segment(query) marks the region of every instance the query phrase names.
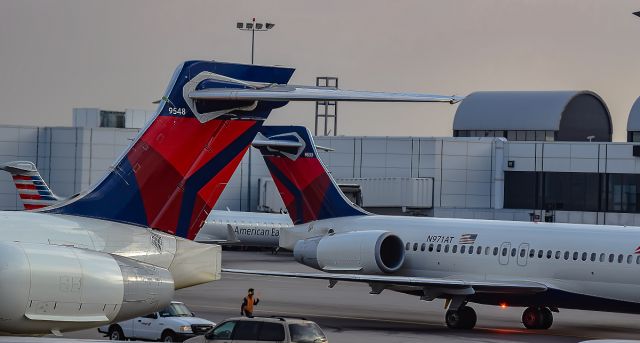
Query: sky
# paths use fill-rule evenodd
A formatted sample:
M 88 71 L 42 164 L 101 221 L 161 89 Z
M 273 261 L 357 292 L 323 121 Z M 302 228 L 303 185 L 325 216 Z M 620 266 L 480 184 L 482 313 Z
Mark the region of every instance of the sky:
M 176 66 L 185 59 L 206 59 L 250 63 L 251 33 L 236 30 L 236 22 L 252 19 L 276 23 L 272 31 L 256 33 L 255 60 L 257 64 L 293 66 L 297 69 L 291 83 L 314 84 L 316 76 L 338 76 L 341 88 L 381 91 L 416 92 L 463 95 L 482 90 L 593 90 L 605 100 L 612 115 L 615 141 L 626 141 L 626 122 L 632 104 L 640 95 L 640 19 L 631 13 L 640 10 L 640 1 L 568 0 L 418 0 L 414 1 L 344 0 L 309 1 L 305 0 L 182 0 L 1 0 L 0 5 L 0 125 L 71 126 L 73 107 L 98 107 L 112 110 L 155 109 L 151 102 L 160 98 Z M 338 134 L 378 136 L 450 136 L 456 105 L 440 104 L 381 104 L 339 103 Z M 296 103 L 273 112 L 267 124 L 306 125 L 313 130 L 314 107 L 313 103 Z

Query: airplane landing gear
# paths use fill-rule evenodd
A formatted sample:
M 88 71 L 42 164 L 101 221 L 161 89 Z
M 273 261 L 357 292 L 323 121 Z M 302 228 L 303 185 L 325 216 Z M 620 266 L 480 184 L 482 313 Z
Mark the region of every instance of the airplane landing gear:
M 463 306 L 456 310 L 448 310 L 445 316 L 445 320 L 448 327 L 454 329 L 463 329 L 468 330 L 473 329 L 477 321 L 477 317 L 475 311 L 471 307 Z
M 522 321 L 524 325 L 527 329 L 536 329 L 545 330 L 550 328 L 553 322 L 553 316 L 550 309 L 546 307 L 528 307 L 523 313 L 522 317 Z

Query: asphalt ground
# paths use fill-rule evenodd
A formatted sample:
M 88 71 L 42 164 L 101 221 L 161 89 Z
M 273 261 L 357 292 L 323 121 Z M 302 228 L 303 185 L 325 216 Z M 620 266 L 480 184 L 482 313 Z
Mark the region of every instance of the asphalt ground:
M 440 300 L 430 302 L 420 301 L 417 297 L 386 291 L 378 295 L 370 295 L 367 285 L 351 283 L 339 283 L 331 290 L 326 281 L 223 274 L 223 280 L 177 291 L 175 299 L 185 302 L 198 316 L 217 322 L 240 314 L 240 305 L 248 288 L 255 288 L 260 301 L 254 315 L 303 317 L 315 321 L 323 328 L 330 342 L 369 342 L 400 343 L 433 341 L 438 342 L 577 342 L 590 339 L 640 339 L 640 316 L 635 315 L 569 310 L 562 310 L 554 315 L 554 324 L 551 329 L 542 331 L 526 330 L 521 323 L 522 308 L 501 308 L 493 306 L 471 305 L 477 311 L 478 321 L 476 328 L 470 331 L 448 329 L 444 323 L 444 302 Z M 229 268 L 292 271 L 313 271 L 296 263 L 290 254 L 284 253 L 273 255 L 269 252 L 245 251 L 223 251 L 223 266 Z M 102 338 L 95 329 L 64 334 L 70 338 Z

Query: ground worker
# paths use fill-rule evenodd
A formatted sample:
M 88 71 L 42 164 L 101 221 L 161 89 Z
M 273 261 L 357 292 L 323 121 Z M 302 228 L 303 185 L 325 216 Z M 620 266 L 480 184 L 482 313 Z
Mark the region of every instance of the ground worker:
M 255 304 L 256 306 L 259 302 L 259 300 L 256 296 L 254 299 L 254 289 L 250 288 L 246 297 L 244 297 L 243 302 L 241 306 L 241 316 L 252 317 L 253 317 L 254 307 Z

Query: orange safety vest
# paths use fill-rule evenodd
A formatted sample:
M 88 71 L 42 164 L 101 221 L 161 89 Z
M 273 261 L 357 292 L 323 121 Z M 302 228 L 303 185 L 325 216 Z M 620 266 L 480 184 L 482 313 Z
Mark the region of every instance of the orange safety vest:
M 254 301 L 252 296 L 248 296 L 245 298 L 247 301 L 247 303 L 245 307 L 245 311 L 247 311 L 251 313 L 253 313 Z

